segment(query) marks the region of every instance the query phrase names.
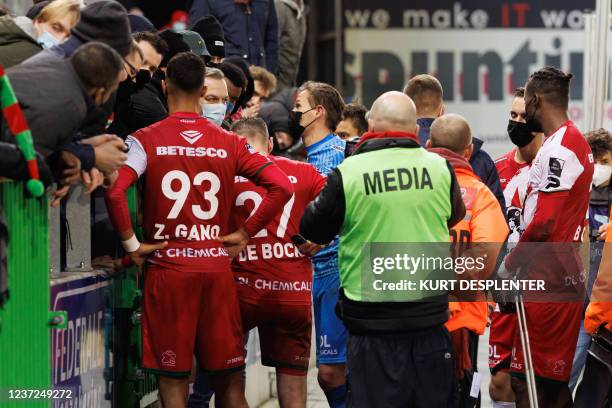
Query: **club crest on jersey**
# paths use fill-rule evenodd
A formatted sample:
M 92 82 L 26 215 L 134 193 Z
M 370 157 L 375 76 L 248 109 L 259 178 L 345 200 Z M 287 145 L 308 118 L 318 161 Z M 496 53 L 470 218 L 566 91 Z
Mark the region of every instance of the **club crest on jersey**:
M 193 144 L 200 139 L 203 135 L 201 132 L 194 130 L 184 130 L 186 131 L 182 131 L 179 133 L 188 143 Z

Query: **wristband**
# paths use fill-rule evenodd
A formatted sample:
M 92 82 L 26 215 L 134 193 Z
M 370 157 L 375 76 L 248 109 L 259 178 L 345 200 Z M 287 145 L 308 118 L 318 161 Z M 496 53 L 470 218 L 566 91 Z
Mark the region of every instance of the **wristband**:
M 140 243 L 137 238 L 135 234 L 130 238 L 128 240 L 122 241 L 122 245 L 126 252 L 130 253 L 133 252 L 137 251 L 140 246 Z

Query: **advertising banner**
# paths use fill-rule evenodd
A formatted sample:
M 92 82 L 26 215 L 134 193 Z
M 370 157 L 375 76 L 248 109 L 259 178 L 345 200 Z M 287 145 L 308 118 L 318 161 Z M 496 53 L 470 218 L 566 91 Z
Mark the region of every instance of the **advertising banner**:
M 52 379 L 53 389 L 71 390 L 71 398 L 54 401 L 53 407 L 62 408 L 92 408 L 111 407 L 110 401 L 105 400 L 106 385 L 104 380 L 105 358 L 105 300 L 110 281 L 103 275 L 83 274 L 73 278 L 52 280 L 51 293 L 51 311 L 67 311 L 68 321 L 65 329 L 56 329 L 52 331 Z
M 584 23 L 584 9 L 594 8 L 594 0 L 576 2 L 567 0 L 553 1 L 427 1 L 415 0 L 411 2 L 351 0 L 344 2 L 345 86 L 346 95 L 355 95 L 368 107 L 378 95 L 389 90 L 401 90 L 407 81 L 416 74 L 427 73 L 437 76 L 444 89 L 445 111 L 464 115 L 472 127 L 473 135 L 485 141 L 484 148 L 495 158 L 511 148 L 506 132 L 507 121 L 514 88 L 524 85 L 530 73 L 545 65 L 552 65 L 574 74 L 571 89 L 570 116 L 583 132 L 591 129 L 582 129 L 584 84 L 583 65 L 585 44 Z M 612 125 L 612 108 L 607 106 L 606 125 Z

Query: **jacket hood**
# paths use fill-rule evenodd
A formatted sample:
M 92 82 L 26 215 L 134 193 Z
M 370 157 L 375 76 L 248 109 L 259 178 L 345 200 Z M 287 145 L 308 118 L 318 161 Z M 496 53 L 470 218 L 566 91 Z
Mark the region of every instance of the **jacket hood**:
M 282 0 L 282 2 L 294 11 L 296 12 L 296 19 L 299 19 L 298 20 L 302 18 L 304 14 L 304 5 L 303 1 L 287 0 Z
M 467 159 L 460 155 L 448 149 L 444 148 L 431 148 L 427 150 L 441 156 L 447 160 L 452 165 L 453 169 L 458 170 L 466 170 L 473 173 L 473 169 Z
M 273 103 L 278 103 L 285 107 L 287 111 L 291 110 L 293 109 L 297 93 L 297 87 L 287 87 L 278 92 L 266 102 Z
M 484 141 L 478 138 L 472 137 L 473 151 L 470 160 L 475 157 L 475 155 L 479 153 L 482 148 Z
M 293 109 L 295 97 L 296 88 L 285 88 L 267 101 L 262 104 L 260 114 L 261 118 L 265 121 L 271 134 L 272 134 L 276 131 L 283 131 L 289 133 L 288 118 L 289 111 Z
M 40 47 L 34 38 L 27 34 L 24 30 L 19 27 L 13 19 L 9 16 L 2 16 L 0 19 L 0 46 L 4 46 L 25 41 L 36 45 Z M 25 28 L 27 26 L 27 22 L 24 19 L 23 23 Z

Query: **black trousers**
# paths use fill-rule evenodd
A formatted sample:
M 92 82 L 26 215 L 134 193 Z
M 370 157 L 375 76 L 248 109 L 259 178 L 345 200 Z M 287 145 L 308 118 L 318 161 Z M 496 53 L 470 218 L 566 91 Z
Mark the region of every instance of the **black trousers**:
M 583 377 L 578 387 L 574 404 L 575 408 L 607 408 L 611 406 L 612 402 L 612 375 L 609 368 L 591 355 L 587 354 Z
M 457 388 L 454 372 L 451 341 L 447 330 L 443 327 L 412 333 L 359 335 L 349 334 L 347 359 L 348 371 L 348 384 L 347 407 L 360 408 L 392 408 L 396 407 L 433 408 L 446 408 L 454 406 Z

